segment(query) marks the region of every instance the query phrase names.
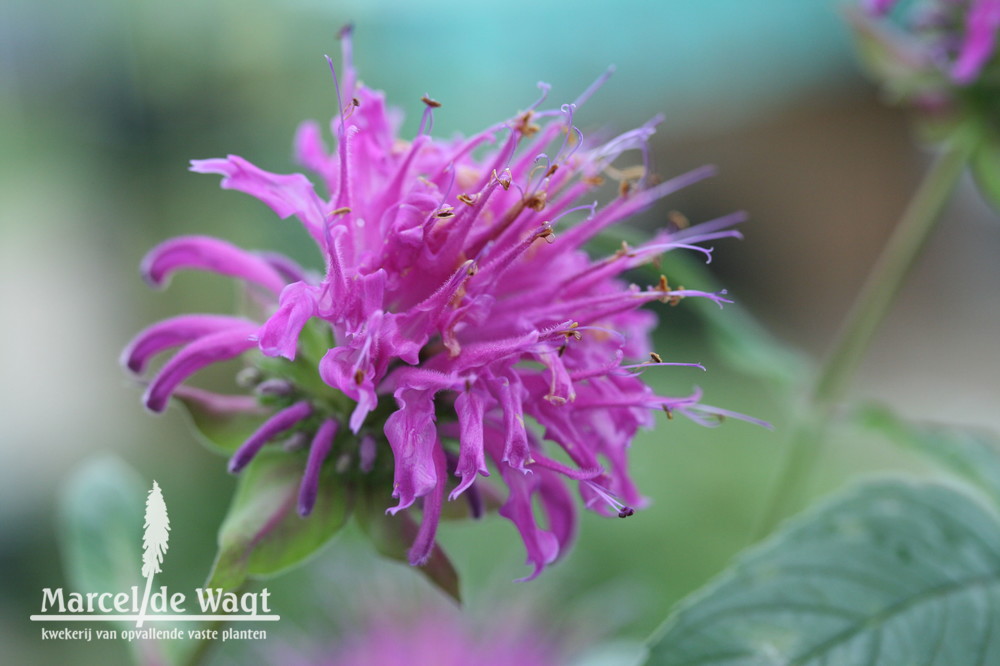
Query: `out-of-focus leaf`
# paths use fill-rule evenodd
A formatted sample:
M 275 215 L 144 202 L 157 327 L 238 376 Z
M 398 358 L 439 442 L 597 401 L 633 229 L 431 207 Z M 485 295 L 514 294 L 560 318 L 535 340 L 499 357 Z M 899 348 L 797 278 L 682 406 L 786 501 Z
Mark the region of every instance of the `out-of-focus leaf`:
M 719 578 L 681 604 L 652 639 L 649 665 L 673 666 L 777 664 L 796 666 L 828 664 L 925 665 L 1000 664 L 1000 523 L 996 512 L 970 494 L 943 484 L 887 480 L 859 486 L 793 521 L 762 545 L 744 554 Z
M 1000 507 L 1000 437 L 985 431 L 959 427 L 909 423 L 898 417 L 886 408 L 878 406 L 867 406 L 858 412 L 857 419 L 863 425 L 884 433 L 894 441 L 918 452 L 982 490 Z
M 996 211 L 1000 212 L 1000 137 L 991 136 L 986 140 L 981 142 L 972 156 L 971 161 L 972 171 L 983 197 Z
M 242 443 L 260 427 L 270 414 L 270 410 L 261 407 L 252 411 L 218 409 L 209 402 L 199 399 L 199 392 L 192 390 L 185 392 L 177 392 L 173 398 L 182 406 L 197 437 L 210 450 L 229 456 L 234 453 Z
M 64 564 L 70 585 L 77 592 L 125 591 L 141 582 L 141 543 L 145 486 L 137 472 L 117 457 L 105 456 L 87 462 L 70 478 L 60 499 L 59 528 Z
M 720 309 L 717 304 L 706 299 L 690 298 L 684 300 L 684 307 L 693 310 L 704 323 L 714 350 L 732 366 L 747 374 L 769 380 L 786 387 L 798 382 L 806 373 L 806 362 L 804 358 L 776 340 L 751 314 L 738 303 L 731 303 Z M 716 279 L 698 260 L 680 251 L 669 253 L 669 268 L 665 269 L 671 284 L 683 284 L 691 288 L 707 291 L 719 291 L 723 288 Z M 615 228 L 613 235 L 599 235 L 592 243 L 596 250 L 611 254 L 619 249 L 623 240 L 634 248 L 647 240 L 625 229 Z M 648 274 L 651 281 L 658 281 L 661 270 L 650 263 L 637 269 Z
M 249 577 L 263 578 L 275 575 L 301 563 L 327 543 L 344 525 L 350 512 L 351 495 L 343 477 L 337 474 L 333 465 L 324 465 L 320 477 L 319 492 L 312 514 L 301 518 L 296 508 L 304 464 L 303 457 L 280 451 L 261 451 L 242 473 L 232 504 L 219 532 L 219 551 L 209 579 L 209 586 L 235 590 Z
M 107 455 L 88 461 L 70 477 L 59 499 L 59 534 L 63 562 L 71 592 L 84 593 L 128 592 L 132 587 L 142 585 L 142 533 L 147 485 L 133 468 L 115 456 Z M 135 640 L 128 645 L 136 663 L 173 663 L 172 645 L 152 640 Z M 134 622 L 115 622 L 121 628 L 134 628 Z
M 408 563 L 408 552 L 417 534 L 418 527 L 407 512 L 401 512 L 393 516 L 385 514 L 387 504 L 375 500 L 370 493 L 359 499 L 356 514 L 360 526 L 372 542 L 377 551 L 385 557 Z M 459 578 L 451 562 L 439 545 L 435 544 L 430 557 L 426 563 L 415 568 L 434 585 L 461 604 Z

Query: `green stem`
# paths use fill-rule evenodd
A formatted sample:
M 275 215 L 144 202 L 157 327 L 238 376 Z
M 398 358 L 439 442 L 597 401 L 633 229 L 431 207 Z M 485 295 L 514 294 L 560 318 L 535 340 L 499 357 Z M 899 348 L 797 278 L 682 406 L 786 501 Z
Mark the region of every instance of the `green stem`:
M 905 279 L 924 247 L 968 160 L 968 141 L 957 141 L 939 156 L 924 178 L 873 268 L 837 336 L 834 345 L 819 370 L 809 392 L 805 412 L 797 419 L 776 486 L 757 534 L 758 538 L 770 532 L 788 508 L 794 507 L 818 457 L 828 422 L 838 401 L 842 398 L 874 335 L 898 294 Z

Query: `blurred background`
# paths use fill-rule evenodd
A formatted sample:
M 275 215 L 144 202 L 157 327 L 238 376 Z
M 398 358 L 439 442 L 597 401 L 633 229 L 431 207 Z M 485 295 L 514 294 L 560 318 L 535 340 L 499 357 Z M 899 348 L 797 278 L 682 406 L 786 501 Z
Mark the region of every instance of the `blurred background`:
M 639 438 L 634 446 L 635 479 L 653 504 L 628 522 L 584 516 L 579 541 L 567 559 L 530 584 L 509 584 L 526 573 L 520 539 L 506 520 L 445 525 L 441 539 L 462 575 L 467 615 L 486 616 L 496 605 L 531 605 L 556 632 L 593 628 L 571 639 L 579 647 L 629 646 L 650 634 L 676 600 L 703 584 L 751 540 L 787 442 L 782 433 L 812 360 L 822 353 L 930 159 L 901 112 L 885 107 L 857 64 L 840 2 L 705 0 L 486 3 L 365 1 L 153 0 L 5 0 L 0 6 L 0 578 L 0 660 L 4 663 L 126 663 L 122 645 L 43 642 L 27 615 L 37 611 L 41 588 L 66 585 L 57 536 L 59 499 L 73 470 L 98 454 L 113 453 L 163 488 L 174 526 L 164 583 L 191 588 L 201 583 L 214 555 L 214 535 L 235 485 L 222 460 L 198 445 L 177 411 L 153 418 L 138 404 L 141 391 L 118 369 L 118 353 L 135 332 L 157 319 L 186 311 L 231 311 L 235 290 L 228 279 L 184 273 L 164 292 L 151 292 L 137 275 L 138 260 L 156 243 L 180 233 L 216 234 L 246 248 L 275 248 L 318 266 L 305 233 L 248 196 L 219 190 L 217 177 L 188 173 L 188 159 L 238 154 L 272 172 L 291 172 L 291 139 L 300 120 L 330 118 L 337 105 L 323 53 L 338 57 L 337 29 L 355 23 L 355 60 L 362 79 L 407 113 L 403 136 L 413 135 L 426 93 L 444 104 L 435 115 L 435 136 L 472 132 L 532 104 L 539 79 L 552 84 L 551 104 L 570 101 L 612 63 L 618 71 L 576 118 L 581 130 L 627 130 L 662 112 L 667 116 L 653 143 L 657 171 L 669 176 L 710 162 L 721 175 L 662 202 L 634 225 L 660 225 L 674 208 L 696 222 L 742 208 L 752 213 L 742 241 L 719 241 L 711 271 L 779 346 L 807 361 L 773 371 L 712 346 L 703 321 L 684 306 L 663 311 L 657 348 L 672 361 L 702 361 L 709 373 L 679 368 L 650 377 L 661 391 L 681 394 L 700 384 L 707 402 L 773 421 L 774 433 L 735 421 L 710 431 L 676 419 Z M 1000 324 L 1000 222 L 966 181 L 878 337 L 854 386 L 855 396 L 876 398 L 912 417 L 1000 428 L 1000 358 L 995 345 Z M 350 580 L 369 553 L 349 529 L 307 567 L 271 583 L 284 619 L 262 650 L 344 635 L 373 595 Z M 920 465 L 877 439 L 849 432 L 829 445 L 809 492 L 820 496 L 864 471 L 914 469 Z M 390 563 L 367 563 L 399 589 L 441 603 L 417 575 Z M 217 663 L 240 663 L 239 646 L 223 646 Z M 774 380 L 792 368 L 791 385 Z

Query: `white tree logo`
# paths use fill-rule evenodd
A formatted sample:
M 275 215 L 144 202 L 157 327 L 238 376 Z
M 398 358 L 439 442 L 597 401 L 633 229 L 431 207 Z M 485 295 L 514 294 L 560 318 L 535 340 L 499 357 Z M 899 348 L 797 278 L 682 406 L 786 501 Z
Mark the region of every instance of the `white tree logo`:
M 167 510 L 160 488 L 154 479 L 153 485 L 147 496 L 144 522 L 142 575 L 146 580 L 145 590 L 136 626 L 142 627 L 149 599 L 152 581 L 155 574 L 160 573 L 164 554 L 168 547 L 169 532 L 170 528 Z

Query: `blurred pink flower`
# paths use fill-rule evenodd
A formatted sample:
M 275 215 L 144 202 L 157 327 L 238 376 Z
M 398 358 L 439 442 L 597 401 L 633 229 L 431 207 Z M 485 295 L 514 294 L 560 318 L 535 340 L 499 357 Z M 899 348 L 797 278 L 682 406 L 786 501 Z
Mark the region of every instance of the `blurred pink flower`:
M 539 619 L 525 613 L 515 614 L 506 610 L 496 612 L 488 623 L 474 623 L 467 615 L 441 609 L 413 609 L 407 613 L 384 608 L 377 612 L 370 612 L 363 624 L 328 649 L 311 649 L 307 655 L 301 647 L 284 649 L 279 656 L 280 663 L 292 665 L 331 666 L 503 666 L 557 666 L 568 663 L 569 653 L 568 646 L 544 627 Z
M 926 0 L 911 9 L 908 24 L 913 33 L 928 38 L 929 49 L 928 58 L 941 66 L 957 84 L 968 85 L 975 81 L 996 52 L 997 33 L 1000 28 L 1000 0 Z M 898 4 L 898 0 L 863 0 L 864 7 L 874 16 L 883 16 Z
M 627 472 L 628 447 L 640 426 L 651 426 L 657 409 L 712 425 L 731 413 L 699 404 L 699 393 L 684 397 L 657 396 L 637 375 L 652 366 L 697 364 L 665 363 L 651 350 L 649 335 L 656 317 L 641 306 L 657 301 L 673 305 L 689 295 L 726 303 L 724 296 L 659 283 L 648 287 L 624 284 L 618 276 L 677 247 L 712 254 L 696 244 L 739 234 L 729 228 L 745 217 L 740 212 L 694 227 L 662 230 L 645 243 L 593 261 L 582 248 L 589 240 L 667 195 L 713 174 L 705 167 L 659 183 L 649 171 L 647 142 L 659 119 L 598 145 L 588 145 L 574 123 L 574 113 L 606 78 L 560 109 L 538 110 L 546 94 L 528 110 L 467 139 L 434 140 L 429 133 L 437 102 L 428 98 L 419 132 L 411 142 L 398 139 L 399 113 L 387 107 L 383 95 L 356 83 L 348 34 L 344 34 L 344 73 L 337 93 L 350 102 L 330 124 L 337 148 L 328 152 L 317 124 L 303 123 L 295 140 L 297 160 L 316 173 L 329 196 L 320 195 L 306 176 L 269 174 L 238 156 L 193 161 L 192 171 L 222 175 L 222 187 L 255 195 L 282 218 L 295 215 L 318 246 L 326 267 L 318 277 L 277 255 L 247 252 L 219 239 L 195 236 L 172 239 L 151 250 L 141 265 L 146 280 L 159 287 L 180 268 L 210 271 L 246 281 L 269 307 L 263 325 L 243 318 L 186 314 L 146 328 L 123 353 L 125 366 L 140 373 L 150 356 L 173 346 L 184 345 L 149 382 L 144 399 L 149 409 L 161 412 L 183 381 L 207 365 L 259 349 L 258 396 L 276 412 L 231 458 L 230 471 L 239 472 L 265 444 L 286 433 L 297 446 L 311 441 L 298 509 L 305 516 L 312 509 L 323 459 L 359 458 L 364 471 L 378 473 L 375 449 L 387 442 L 392 452 L 392 514 L 422 502 L 422 523 L 408 558 L 421 565 L 431 554 L 443 501 L 465 495 L 476 513 L 481 507 L 476 480 L 497 471 L 510 492 L 499 511 L 520 530 L 535 575 L 565 551 L 575 532 L 576 509 L 566 481 L 575 481 L 586 504 L 608 515 L 628 516 L 641 499 Z M 578 201 L 604 182 L 606 173 L 618 179 L 618 196 L 603 206 Z M 639 150 L 647 167 L 621 171 L 610 166 L 624 151 Z M 198 391 L 220 409 L 260 406 Z

